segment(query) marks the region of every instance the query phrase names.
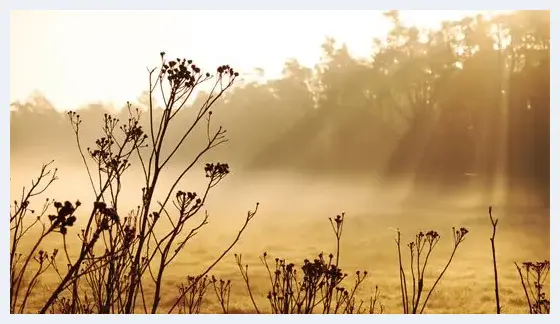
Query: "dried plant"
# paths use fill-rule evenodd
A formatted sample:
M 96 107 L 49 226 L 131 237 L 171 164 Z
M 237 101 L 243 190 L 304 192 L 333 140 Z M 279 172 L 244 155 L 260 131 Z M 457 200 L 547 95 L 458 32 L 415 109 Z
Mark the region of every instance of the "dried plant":
M 501 308 L 500 303 L 499 292 L 498 275 L 496 257 L 495 242 L 495 238 L 498 221 L 498 219 L 494 219 L 492 215 L 492 206 L 488 207 L 490 221 L 492 225 L 493 229 L 492 235 L 490 239 L 491 243 L 493 261 L 494 279 L 495 286 L 494 288 L 495 292 L 496 308 L 496 313 L 499 314 L 501 313 Z
M 218 301 L 221 307 L 224 314 L 229 314 L 229 305 L 231 290 L 231 280 L 224 281 L 223 279 L 218 280 L 212 275 L 212 282 L 215 293 Z
M 187 284 L 181 284 L 178 286 L 179 292 L 182 297 L 180 302 L 179 313 L 186 314 L 199 314 L 203 301 L 205 295 L 210 284 L 212 284 L 212 280 L 209 280 L 207 275 L 201 277 L 187 276 Z
M 237 265 L 244 281 L 250 298 L 253 306 L 256 313 L 259 314 L 261 313 L 255 301 L 250 284 L 250 281 L 248 271 L 249 266 L 247 264 L 243 265 L 242 262 L 242 255 L 240 254 L 235 254 L 235 257 Z
M 92 147 L 84 148 L 80 132 L 82 120 L 78 112 L 69 112 L 68 117 L 75 135 L 76 143 L 94 195 L 91 212 L 80 221 L 84 226 L 78 234 L 80 245 L 68 244 L 67 235 L 77 220 L 75 212 L 81 203 L 64 203 L 47 201 L 40 216 L 28 225 L 30 199 L 44 192 L 56 178 L 56 171 L 49 170 L 47 165 L 43 167 L 38 180 L 33 182 L 30 192 L 24 191 L 21 201 L 14 204 L 10 219 L 12 240 L 10 265 L 11 273 L 11 312 L 24 312 L 26 303 L 34 288 L 39 277 L 48 269 L 53 269 L 60 279 L 39 311 L 41 313 L 52 312 L 77 313 L 87 311 L 98 313 L 155 313 L 159 310 L 166 270 L 190 241 L 208 222 L 209 214 L 202 210 L 207 202 L 211 189 L 218 185 L 230 172 L 228 163 L 205 163 L 204 172 L 208 181 L 202 193 L 177 189 L 181 180 L 198 165 L 207 152 L 227 141 L 224 128 L 211 129 L 212 106 L 234 83 L 239 74 L 228 65 L 218 67 L 215 74 L 205 73 L 189 59 L 168 60 L 162 51 L 160 68 L 149 70 L 148 131 L 141 126 L 143 111 L 127 102 L 128 120 L 124 122 L 108 114 L 103 115 L 102 134 Z M 170 186 L 164 188 L 160 183 L 161 177 L 194 130 L 203 127 L 206 132 L 206 143 L 191 161 L 182 162 L 183 167 Z M 123 176 L 135 160 L 141 168 L 144 182 L 138 207 L 125 217 L 119 207 L 119 198 L 123 189 Z M 236 237 L 201 274 L 188 282 L 168 312 L 172 312 L 179 303 L 214 266 L 219 263 L 237 242 L 258 210 L 258 206 L 249 213 Z M 39 248 L 45 237 L 57 233 L 62 236 L 64 252 L 48 254 Z M 176 142 L 168 134 L 171 127 L 178 122 L 177 116 L 181 111 L 194 113 L 191 124 L 184 125 L 182 134 Z M 34 225 L 43 229 L 30 253 L 22 254 L 19 247 L 23 237 Z M 187 102 L 201 85 L 213 81 L 213 86 L 198 109 Z M 22 284 L 24 276 L 31 274 L 29 264 L 34 258 L 37 262 L 37 270 L 25 288 Z M 163 109 L 156 108 L 155 91 L 159 91 L 163 102 Z M 44 221 L 43 216 L 52 204 L 57 212 Z M 68 267 L 56 267 L 56 255 L 63 258 Z M 156 201 L 155 192 L 163 195 L 163 201 Z M 148 293 L 146 286 L 154 286 L 153 292 Z
M 416 235 L 414 240 L 407 244 L 409 250 L 410 260 L 411 292 L 408 287 L 406 273 L 403 266 L 403 259 L 401 251 L 401 233 L 397 229 L 397 235 L 396 242 L 398 253 L 399 272 L 400 280 L 402 307 L 405 314 L 412 314 L 423 313 L 431 295 L 451 263 L 459 246 L 463 242 L 468 231 L 466 228 L 461 227 L 460 229 L 453 228 L 453 248 L 451 254 L 447 263 L 428 291 L 428 292 L 422 301 L 422 294 L 426 288 L 425 283 L 425 271 L 431 255 L 440 240 L 441 236 L 436 231 L 420 232 Z
M 528 307 L 528 312 L 531 314 L 550 314 L 550 301 L 547 297 L 544 291 L 544 285 L 548 277 L 550 269 L 550 261 L 545 260 L 541 262 L 523 262 L 522 267 L 515 263 L 525 295 Z
M 273 264 L 266 252 L 259 258 L 266 269 L 269 278 L 270 288 L 266 296 L 273 314 L 309 314 L 319 312 L 326 314 L 344 313 L 349 314 L 371 312 L 369 313 L 383 312 L 383 306 L 379 306 L 379 293 L 378 288 L 370 299 L 369 309 L 365 309 L 363 301 L 358 302 L 356 298 L 356 292 L 362 285 L 368 275 L 367 271 L 357 271 L 354 283 L 350 289 L 344 287 L 343 280 L 349 276 L 338 267 L 340 259 L 340 246 L 344 221 L 344 212 L 333 219 L 329 217 L 336 239 L 336 256 L 330 253 L 326 259 L 322 252 L 312 261 L 305 259 L 299 272 L 294 263 L 288 263 L 285 259 L 275 258 Z M 256 303 L 249 283 L 248 266 L 243 264 L 241 256 L 236 256 L 237 264 L 256 312 L 261 313 Z
M 56 248 L 51 253 L 40 248 L 46 237 L 59 234 L 65 238 L 68 228 L 73 226 L 76 219 L 75 211 L 82 204 L 78 201 L 74 205 L 68 201 L 63 203 L 47 198 L 39 210 L 31 209 L 32 200 L 45 192 L 57 178 L 57 169 L 51 169 L 52 161 L 43 165 L 37 178 L 31 181 L 31 186 L 28 190 L 24 187 L 19 201 L 15 200 L 10 211 L 10 313 L 21 313 L 25 312 L 28 300 L 33 293 L 42 275 L 48 270 L 56 267 L 56 258 L 59 252 Z M 33 245 L 27 252 L 22 245 L 23 241 L 32 240 Z M 47 214 L 54 207 L 56 214 Z M 36 267 L 31 267 L 34 262 Z M 27 281 L 26 277 L 31 277 Z

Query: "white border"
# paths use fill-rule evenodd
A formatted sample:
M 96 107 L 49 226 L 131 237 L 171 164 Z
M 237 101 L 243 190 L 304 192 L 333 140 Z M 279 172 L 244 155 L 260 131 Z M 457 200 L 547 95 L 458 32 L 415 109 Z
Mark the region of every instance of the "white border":
M 115 0 L 78 1 L 66 0 L 18 0 L 20 1 L 1 2 L 3 23 L 0 29 L 4 51 L 0 54 L 5 71 L 9 71 L 9 11 L 14 10 L 77 9 L 206 9 L 371 9 L 434 9 L 443 8 L 457 10 L 460 2 L 437 0 L 424 0 L 413 5 L 401 0 L 393 0 L 390 7 L 364 0 L 351 0 L 339 1 L 329 0 L 315 1 L 287 0 L 275 2 L 252 0 L 227 0 L 199 1 L 163 0 L 156 1 L 138 0 L 115 1 Z M 106 315 L 105 320 L 123 323 L 161 321 L 181 323 L 191 321 L 210 323 L 228 321 L 232 323 L 267 323 L 320 321 L 325 324 L 346 321 L 357 323 L 384 322 L 400 323 L 406 321 L 406 315 L 379 315 L 374 318 L 366 315 L 359 316 L 349 315 L 318 315 L 310 317 L 302 315 L 192 315 L 187 318 L 180 315 L 147 315 L 139 316 Z M 546 316 L 512 315 L 430 315 L 416 316 L 413 320 L 417 323 L 441 324 L 450 322 L 471 324 L 476 321 L 489 321 L 509 323 L 535 322 L 539 323 L 560 322 L 560 302 L 560 281 L 556 276 L 556 260 L 560 260 L 558 247 L 559 239 L 552 233 L 560 233 L 560 225 L 557 220 L 558 213 L 555 199 L 551 199 L 551 258 L 552 262 L 551 277 L 551 315 Z M 4 253 L 1 260 L 0 285 L 5 293 L 0 294 L 2 311 L 2 318 L 12 321 L 30 322 L 39 320 L 45 322 L 70 323 L 78 319 L 84 323 L 97 321 L 97 316 L 71 315 L 60 316 L 52 315 L 9 315 L 8 298 L 9 285 L 8 254 Z M 2 110 L 0 133 L 0 144 L 7 157 L 1 160 L 0 178 L 4 179 L 0 190 L 7 211 L 9 207 L 9 181 L 10 175 L 9 144 L 9 73 L 3 73 L 0 97 L 6 105 Z M 556 57 L 556 21 L 555 2 L 543 0 L 524 1 L 518 0 L 496 1 L 470 0 L 468 10 L 482 10 L 547 9 L 551 9 L 552 57 Z M 553 108 L 557 92 L 552 91 L 551 102 L 551 165 L 560 166 L 559 144 L 560 136 L 560 112 Z M 560 171 L 551 167 L 551 196 L 560 198 L 559 184 L 560 180 Z M 559 89 L 557 78 L 560 64 L 553 58 L 551 66 L 551 89 Z M 0 233 L 1 241 L 6 250 L 9 245 L 8 224 L 5 219 L 4 228 Z

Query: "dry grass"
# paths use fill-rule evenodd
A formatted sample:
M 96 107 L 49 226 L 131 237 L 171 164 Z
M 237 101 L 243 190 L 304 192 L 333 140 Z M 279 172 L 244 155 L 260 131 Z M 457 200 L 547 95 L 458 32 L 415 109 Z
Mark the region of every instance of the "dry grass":
M 357 269 L 367 270 L 369 274 L 363 286 L 357 293 L 358 298 L 368 299 L 375 286 L 379 286 L 385 313 L 402 313 L 396 249 L 394 245 L 395 228 L 400 228 L 404 238 L 410 238 L 420 229 L 435 229 L 442 234 L 442 239 L 427 270 L 426 279 L 430 283 L 445 264 L 452 245 L 451 225 L 463 225 L 469 228 L 469 236 L 432 296 L 425 313 L 495 313 L 495 307 L 492 257 L 489 239 L 491 231 L 484 208 L 457 213 L 426 214 L 409 211 L 391 215 L 348 215 L 341 244 L 341 256 L 340 267 L 352 273 Z M 272 257 L 284 258 L 300 266 L 304 258 L 311 258 L 321 251 L 327 253 L 335 250 L 332 231 L 326 219 L 318 216 L 314 218 L 294 215 L 264 215 L 249 230 L 232 252 L 243 253 L 243 262 L 248 264 L 252 290 L 261 312 L 271 312 L 266 298 L 268 275 L 258 258 L 265 251 Z M 544 210 L 534 213 L 510 213 L 506 215 L 497 212 L 500 218 L 500 228 L 496 237 L 497 261 L 500 283 L 500 294 L 503 313 L 527 313 L 527 305 L 514 262 L 549 259 L 549 236 L 548 211 Z M 209 264 L 232 235 L 219 229 L 227 221 L 219 218 L 212 223 L 216 230 L 209 229 L 198 237 L 182 254 L 169 270 L 162 298 L 162 308 L 175 301 L 177 290 L 176 285 L 185 281 L 186 276 L 195 274 Z M 230 299 L 230 313 L 254 313 L 254 309 L 232 254 L 214 268 L 213 274 L 220 278 L 229 279 L 233 281 Z M 222 313 L 213 291 L 209 289 L 201 313 Z M 47 295 L 44 287 L 31 299 L 29 311 L 36 310 Z M 57 280 L 51 275 L 42 277 L 41 285 L 51 287 Z M 236 219 L 230 219 L 236 225 Z

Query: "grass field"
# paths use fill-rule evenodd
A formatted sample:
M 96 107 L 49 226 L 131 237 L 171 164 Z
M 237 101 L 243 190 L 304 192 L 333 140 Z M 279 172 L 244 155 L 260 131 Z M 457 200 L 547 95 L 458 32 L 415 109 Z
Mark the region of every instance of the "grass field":
M 417 209 L 413 211 L 401 211 L 383 214 L 347 214 L 341 245 L 341 268 L 350 275 L 345 280 L 348 286 L 354 281 L 353 275 L 356 270 L 366 270 L 369 274 L 364 284 L 357 293 L 357 297 L 367 301 L 377 284 L 381 292 L 381 302 L 384 306 L 384 313 L 402 313 L 395 236 L 395 229 L 400 228 L 404 244 L 409 242 L 419 230 L 437 230 L 442 238 L 426 271 L 426 280 L 429 287 L 445 263 L 452 248 L 451 226 L 469 228 L 469 234 L 429 302 L 425 313 L 495 313 L 494 284 L 490 243 L 491 225 L 485 208 L 440 211 Z M 230 313 L 253 313 L 254 310 L 232 253 L 243 254 L 243 262 L 249 265 L 250 283 L 260 312 L 271 312 L 266 295 L 269 289 L 268 273 L 258 258 L 265 250 L 271 258 L 284 258 L 300 267 L 304 258 L 313 259 L 320 252 L 327 254 L 335 249 L 334 235 L 327 218 L 334 215 L 321 215 L 275 214 L 263 210 L 233 250 L 212 272 L 216 276 L 233 282 L 230 300 Z M 549 260 L 549 210 L 531 210 L 503 213 L 498 210 L 494 215 L 500 219 L 496 242 L 502 313 L 527 313 L 527 305 L 514 262 Z M 241 216 L 218 215 L 183 252 L 167 273 L 162 298 L 162 309 L 174 302 L 177 295 L 177 285 L 189 275 L 196 275 L 212 262 L 234 235 L 236 226 L 241 222 Z M 39 307 L 57 278 L 52 272 L 41 280 L 42 286 L 32 298 L 29 312 Z M 221 312 L 214 292 L 210 287 L 201 311 L 205 313 Z M 60 243 L 49 242 L 48 247 L 61 247 Z

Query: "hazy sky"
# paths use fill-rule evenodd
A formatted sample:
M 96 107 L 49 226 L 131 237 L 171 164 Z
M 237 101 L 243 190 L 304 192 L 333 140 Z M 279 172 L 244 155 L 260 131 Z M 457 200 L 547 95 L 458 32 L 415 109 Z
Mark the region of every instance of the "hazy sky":
M 278 76 L 286 59 L 294 57 L 304 64 L 311 66 L 320 58 L 321 46 L 327 35 L 346 43 L 352 52 L 359 56 L 367 56 L 371 51 L 372 38 L 386 33 L 390 24 L 379 11 L 150 11 L 12 11 L 10 18 L 10 91 L 11 101 L 27 99 L 33 91 L 40 91 L 59 109 L 73 109 L 91 102 L 111 102 L 120 107 L 128 100 L 135 100 L 147 86 L 147 67 L 155 67 L 159 62 L 159 52 L 165 50 L 171 58 L 183 57 L 192 59 L 204 69 L 212 70 L 220 64 L 229 64 L 246 77 L 250 77 L 256 67 L 263 68 L 269 77 Z M 474 11 L 403 11 L 401 15 L 405 23 L 437 28 L 442 20 L 459 18 L 465 15 L 472 15 Z

